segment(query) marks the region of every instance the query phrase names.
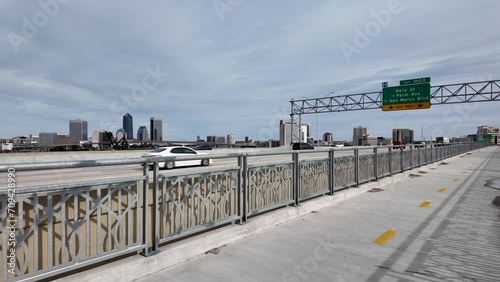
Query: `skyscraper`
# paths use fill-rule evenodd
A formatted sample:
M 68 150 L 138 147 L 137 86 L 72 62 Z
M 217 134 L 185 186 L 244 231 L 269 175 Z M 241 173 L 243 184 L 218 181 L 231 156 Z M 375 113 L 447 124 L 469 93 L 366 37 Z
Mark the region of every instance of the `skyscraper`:
M 140 141 L 147 141 L 149 140 L 148 133 L 146 126 L 140 126 L 137 133 L 137 140 Z
M 367 138 L 368 134 L 367 131 L 367 127 L 362 126 L 358 126 L 353 128 L 353 141 L 352 141 L 354 146 L 362 146 L 366 145 Z
M 300 142 L 307 142 L 307 138 L 309 137 L 309 124 L 305 123 L 302 124 L 300 131 L 302 136 L 298 139 L 299 133 L 299 128 L 298 123 L 294 122 L 294 129 L 293 140 L 292 142 L 291 135 L 292 135 L 291 130 L 291 121 L 289 120 L 280 120 L 279 131 L 280 129 L 280 146 L 287 146 L 291 144 L 291 143 Z
M 402 142 L 405 144 L 412 144 L 414 141 L 414 131 L 410 129 L 393 129 L 393 142 L 398 141 Z
M 125 130 L 126 134 L 126 139 L 128 140 L 132 140 L 134 139 L 133 132 L 133 117 L 128 113 L 126 113 L 123 117 L 123 129 Z
M 235 144 L 235 135 L 233 134 L 228 134 L 226 140 L 227 143 L 230 144 Z
M 163 141 L 162 134 L 162 119 L 160 118 L 151 117 L 150 120 L 150 140 L 153 141 Z
M 333 134 L 329 132 L 327 132 L 323 134 L 323 141 L 329 144 L 333 142 Z
M 87 121 L 83 121 L 82 119 L 78 118 L 74 120 L 70 120 L 69 125 L 69 132 L 70 138 L 72 143 L 78 143 L 81 141 L 87 141 L 88 139 Z

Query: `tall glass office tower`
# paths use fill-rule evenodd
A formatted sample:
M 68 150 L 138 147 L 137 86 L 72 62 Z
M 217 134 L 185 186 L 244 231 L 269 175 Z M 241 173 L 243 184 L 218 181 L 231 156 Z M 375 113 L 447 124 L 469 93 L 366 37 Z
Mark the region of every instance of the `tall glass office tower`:
M 133 128 L 133 117 L 128 113 L 126 113 L 123 117 L 123 128 L 125 131 L 127 136 L 126 139 L 128 140 L 132 140 L 134 139 Z
M 150 120 L 150 140 L 153 141 L 163 141 L 162 130 L 162 119 L 160 118 L 151 117 Z

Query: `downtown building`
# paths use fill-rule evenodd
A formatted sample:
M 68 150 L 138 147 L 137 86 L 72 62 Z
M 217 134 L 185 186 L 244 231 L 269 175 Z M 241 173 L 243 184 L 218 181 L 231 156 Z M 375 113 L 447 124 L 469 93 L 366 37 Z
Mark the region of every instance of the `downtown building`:
M 402 142 L 405 144 L 410 144 L 414 143 L 414 131 L 410 129 L 393 129 L 392 138 L 394 143 L 395 142 Z
M 129 140 L 134 140 L 133 131 L 133 117 L 128 113 L 126 113 L 123 117 L 123 127 L 122 127 L 125 131 L 126 139 Z
M 39 133 L 39 140 L 38 144 L 41 146 L 53 146 L 58 144 L 58 137 L 57 133 L 53 132 L 43 132 Z
M 79 118 L 77 118 L 77 119 L 69 121 L 69 134 L 71 142 L 72 143 L 79 143 L 82 141 L 87 141 L 88 139 L 88 128 L 87 121 L 85 121 Z
M 367 138 L 368 134 L 367 131 L 367 127 L 363 126 L 358 126 L 353 128 L 353 135 L 352 142 L 353 146 L 363 146 L 367 144 Z
M 118 129 L 116 133 L 115 138 L 117 142 L 123 139 L 123 138 L 128 139 L 126 135 L 127 135 L 125 129 L 121 128 L 122 129 Z
M 163 123 L 162 119 L 161 118 L 151 117 L 150 120 L 150 140 L 154 142 L 155 141 L 163 141 L 162 131 Z
M 137 141 L 145 142 L 149 141 L 149 135 L 146 126 L 140 126 L 137 133 Z
M 353 138 L 352 145 L 355 146 L 365 146 L 367 145 L 374 146 L 378 145 L 378 137 L 373 135 L 368 134 L 367 127 L 363 126 L 358 126 L 353 128 Z
M 226 137 L 227 144 L 234 144 L 236 143 L 235 136 L 234 134 L 227 134 L 227 139 Z
M 323 134 L 323 138 L 322 141 L 327 144 L 332 144 L 333 142 L 333 134 L 329 132 L 327 132 Z
M 95 129 L 92 133 L 92 147 L 95 149 L 104 149 L 111 148 L 111 141 L 108 135 L 108 131 L 103 129 Z
M 279 145 L 282 146 L 288 146 L 292 144 L 292 143 L 300 142 L 306 143 L 308 139 L 309 135 L 309 124 L 303 122 L 300 132 L 301 136 L 299 139 L 299 127 L 298 123 L 294 122 L 294 127 L 293 142 L 292 141 L 292 137 L 291 126 L 292 124 L 290 120 L 280 120 L 279 129 L 280 134 Z

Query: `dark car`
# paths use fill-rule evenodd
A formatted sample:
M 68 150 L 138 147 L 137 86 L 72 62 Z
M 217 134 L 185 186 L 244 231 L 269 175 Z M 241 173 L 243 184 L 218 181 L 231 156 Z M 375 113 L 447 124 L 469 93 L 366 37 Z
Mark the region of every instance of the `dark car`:
M 295 143 L 292 145 L 292 149 L 295 150 L 310 150 L 315 148 L 311 145 L 307 143 Z

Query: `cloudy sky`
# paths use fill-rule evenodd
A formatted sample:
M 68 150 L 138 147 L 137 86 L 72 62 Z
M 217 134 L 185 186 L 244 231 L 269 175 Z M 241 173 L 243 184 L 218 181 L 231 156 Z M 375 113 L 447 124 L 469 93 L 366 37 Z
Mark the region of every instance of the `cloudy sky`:
M 356 1 L 242 0 L 164 0 L 150 1 L 46 0 L 34 1 L 0 0 L 0 112 L 2 116 L 0 137 L 8 138 L 47 131 L 68 134 L 69 119 L 81 118 L 88 121 L 89 132 L 98 127 L 115 131 L 121 127 L 122 116 L 128 111 L 134 118 L 134 136 L 140 125 L 148 125 L 150 117 L 160 117 L 164 120 L 163 137 L 167 140 L 194 140 L 198 136 L 235 134 L 238 141 L 246 136 L 255 139 L 279 138 L 278 119 L 290 117 L 290 99 L 322 97 L 333 91 L 340 95 L 381 90 L 381 81 L 397 86 L 400 79 L 431 76 L 433 85 L 500 79 L 500 2 L 496 0 L 469 1 L 391 0 Z M 335 140 L 351 140 L 353 126 L 367 126 L 369 133 L 379 136 L 390 136 L 392 126 L 414 128 L 416 137 L 420 137 L 423 126 L 425 139 L 432 135 L 456 136 L 475 132 L 479 124 L 500 125 L 500 102 L 433 106 L 429 110 L 386 112 L 375 110 L 322 114 L 318 116 L 320 133 L 333 132 Z M 306 115 L 303 119 L 311 124 L 312 136 L 317 137 L 316 115 Z

